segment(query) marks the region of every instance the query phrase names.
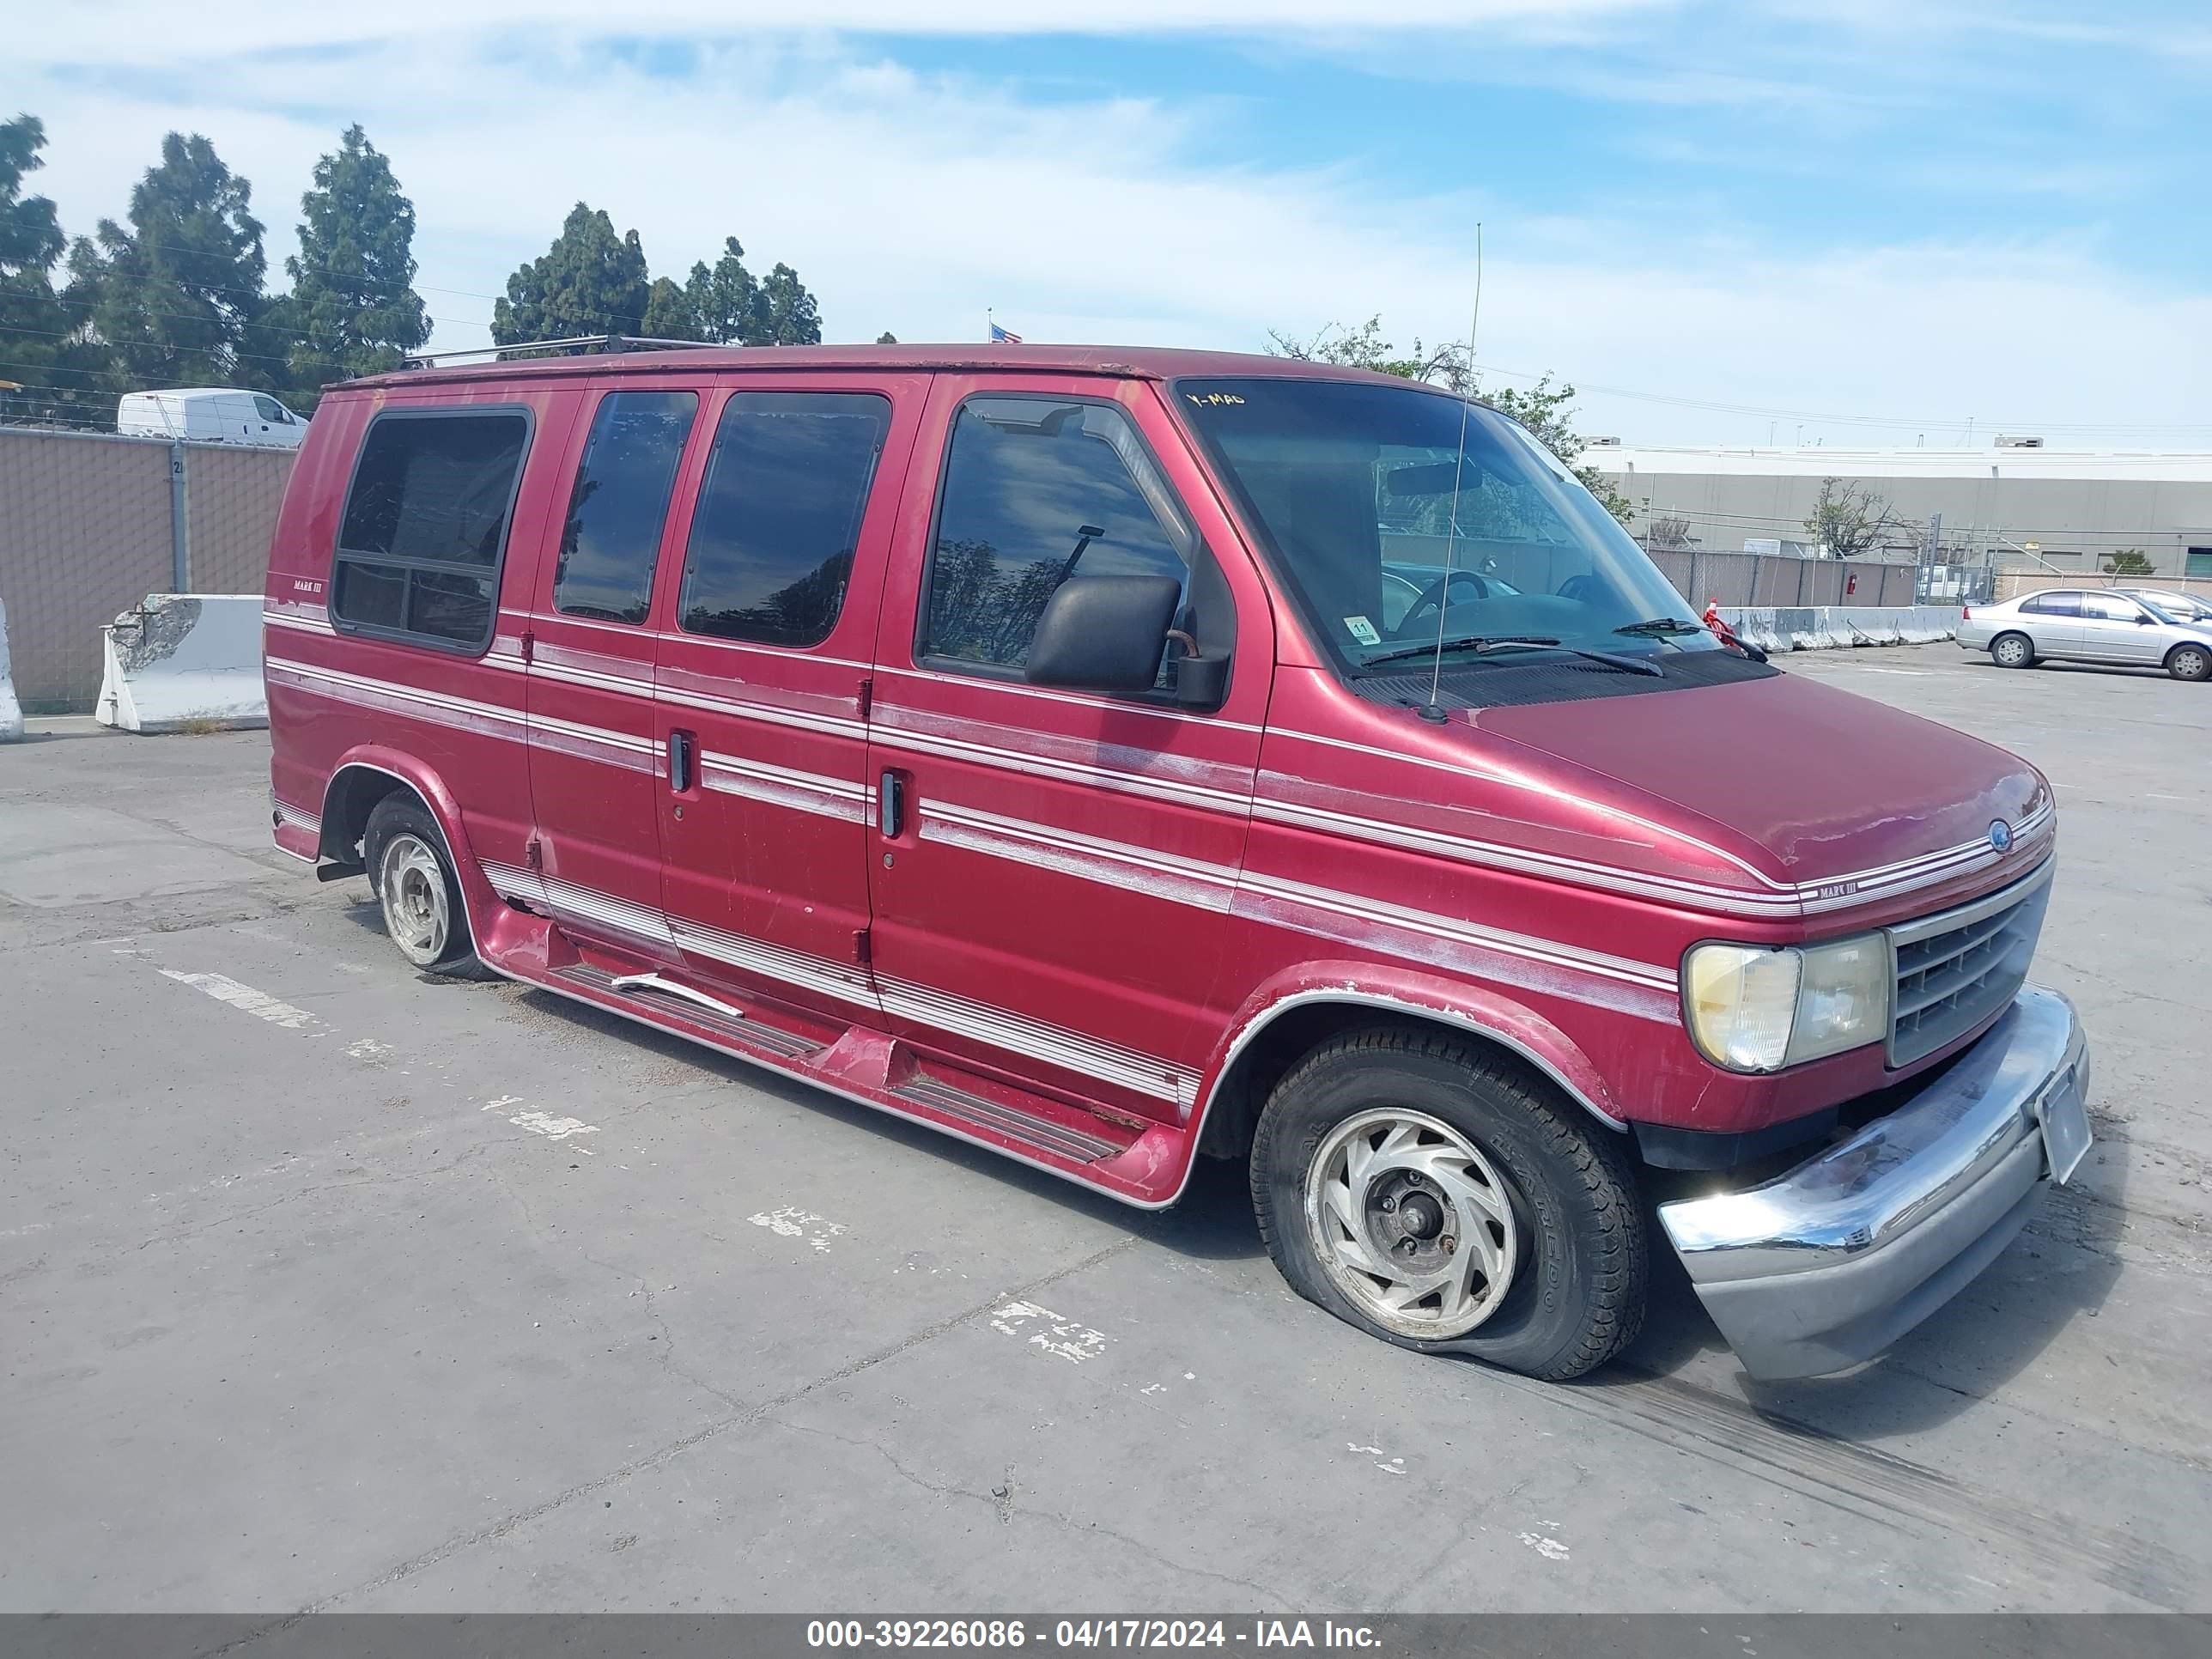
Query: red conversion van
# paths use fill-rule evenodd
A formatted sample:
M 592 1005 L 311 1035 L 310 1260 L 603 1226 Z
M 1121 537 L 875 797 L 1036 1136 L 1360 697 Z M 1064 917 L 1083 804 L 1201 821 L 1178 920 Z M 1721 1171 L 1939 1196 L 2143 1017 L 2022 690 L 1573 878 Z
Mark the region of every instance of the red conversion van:
M 396 372 L 342 386 L 321 402 L 284 501 L 265 592 L 275 840 L 329 877 L 367 872 L 398 949 L 423 969 L 501 974 L 778 1070 L 1146 1207 L 1174 1203 L 1200 1154 L 1247 1158 L 1261 1230 L 1287 1279 L 1328 1310 L 1389 1340 L 1565 1379 L 1615 1356 L 1639 1327 L 1649 1249 L 1664 1240 L 1750 1372 L 1771 1378 L 1834 1371 L 1878 1352 L 1979 1273 L 2087 1146 L 2086 1048 L 2069 1003 L 2024 983 L 2055 866 L 2052 793 L 2030 765 L 1968 737 L 1790 675 L 1713 637 L 1626 534 L 1530 435 L 1490 409 L 1418 384 L 1286 360 L 1139 349 L 896 348 L 604 351 Z

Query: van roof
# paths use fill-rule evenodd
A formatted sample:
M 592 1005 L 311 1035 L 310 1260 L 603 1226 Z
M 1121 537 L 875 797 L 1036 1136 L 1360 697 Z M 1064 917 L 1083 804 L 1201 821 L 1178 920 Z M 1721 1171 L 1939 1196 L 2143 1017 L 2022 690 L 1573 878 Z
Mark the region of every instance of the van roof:
M 744 369 L 764 372 L 866 370 L 1031 371 L 1157 380 L 1188 377 L 1322 379 L 1398 385 L 1417 384 L 1375 372 L 1273 356 L 1148 347 L 1052 345 L 869 344 L 638 349 L 397 370 L 342 383 L 348 387 L 384 387 L 573 375 Z
M 144 391 L 125 394 L 127 398 L 168 398 L 217 395 L 264 396 L 270 394 L 258 393 L 248 388 L 211 386 L 186 386 Z

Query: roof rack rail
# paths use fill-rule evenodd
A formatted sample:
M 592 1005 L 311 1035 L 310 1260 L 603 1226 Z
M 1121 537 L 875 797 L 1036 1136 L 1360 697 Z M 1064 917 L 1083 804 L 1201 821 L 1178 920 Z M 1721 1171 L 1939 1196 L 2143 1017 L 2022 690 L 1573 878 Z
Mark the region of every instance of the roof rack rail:
M 516 343 L 502 345 L 409 355 L 402 358 L 401 368 L 433 368 L 443 363 L 475 359 L 499 362 L 514 356 L 536 354 L 580 355 L 593 349 L 610 355 L 632 349 L 697 349 L 713 344 L 709 342 L 611 334 Z

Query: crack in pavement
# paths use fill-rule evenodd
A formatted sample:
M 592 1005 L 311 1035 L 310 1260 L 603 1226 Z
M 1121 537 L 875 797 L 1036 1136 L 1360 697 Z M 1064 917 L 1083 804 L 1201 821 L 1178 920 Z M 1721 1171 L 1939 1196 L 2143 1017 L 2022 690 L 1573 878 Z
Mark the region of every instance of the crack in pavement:
M 352 1587 L 320 1597 L 295 1611 L 208 1651 L 201 1659 L 217 1659 L 354 1599 L 404 1580 L 469 1549 L 501 1538 L 626 1479 L 666 1465 L 695 1447 L 736 1430 L 753 1426 L 811 1395 L 897 1358 L 988 1312 L 1010 1296 L 1024 1297 L 1100 1264 L 1142 1242 L 1132 1235 L 1071 1264 L 1011 1289 L 996 1291 L 887 1346 L 747 1408 L 707 1423 L 659 1448 L 499 1519 L 458 1534 Z
M 1537 1482 L 1538 1475 L 1532 1473 L 1503 1491 L 1491 1496 L 1462 1516 L 1454 1535 L 1424 1565 L 1415 1569 L 1385 1595 L 1371 1598 L 1374 1606 L 1403 1609 L 1411 1593 L 1446 1566 L 1454 1556 L 1473 1541 L 1474 1534 L 1482 1517 L 1503 1504 L 1522 1495 Z
M 197 1223 L 187 1227 L 148 1237 L 126 1252 L 111 1252 L 110 1256 L 142 1252 L 156 1245 L 179 1243 L 238 1221 L 247 1220 L 319 1194 L 409 1181 L 449 1173 L 487 1151 L 494 1142 L 466 1149 L 448 1162 L 423 1168 L 392 1171 L 349 1180 L 337 1179 L 318 1182 L 252 1207 Z M 104 1256 L 92 1258 L 94 1261 L 111 1259 Z
M 990 1508 L 1003 1524 L 1016 1517 L 1041 1521 L 1073 1532 L 1113 1540 L 1158 1565 L 1175 1573 L 1249 1590 L 1262 1598 L 1261 1605 L 1310 1605 L 1309 1599 L 1277 1590 L 1255 1581 L 1191 1565 L 1168 1555 L 1145 1540 L 1107 1526 L 1050 1510 L 1025 1506 L 1015 1502 L 1010 1473 L 998 1492 L 985 1494 L 953 1483 L 935 1483 L 906 1467 L 887 1447 L 871 1438 L 842 1435 L 831 1430 L 778 1416 L 769 1419 L 778 1426 L 877 1453 L 903 1480 L 938 1496 L 965 1498 Z

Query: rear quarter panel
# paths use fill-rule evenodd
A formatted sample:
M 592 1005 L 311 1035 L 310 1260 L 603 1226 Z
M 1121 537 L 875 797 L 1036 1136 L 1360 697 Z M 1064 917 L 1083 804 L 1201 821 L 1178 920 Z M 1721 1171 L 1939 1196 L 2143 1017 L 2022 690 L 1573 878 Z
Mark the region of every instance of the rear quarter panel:
M 332 558 L 347 489 L 366 430 L 379 411 L 483 405 L 526 408 L 533 422 L 502 562 L 495 647 L 522 632 L 549 529 L 558 525 L 566 502 L 562 467 L 580 393 L 574 386 L 509 382 L 488 385 L 336 392 L 324 400 L 289 483 L 274 540 L 264 599 L 264 656 L 271 732 L 271 781 L 276 802 L 320 821 L 330 780 L 352 758 L 404 757 L 410 772 L 434 780 L 459 819 L 446 825 L 449 839 L 472 845 L 476 856 L 520 863 L 531 823 L 523 677 L 474 655 L 337 632 L 331 615 Z M 313 852 L 288 839 L 280 823 L 277 840 L 290 851 Z

